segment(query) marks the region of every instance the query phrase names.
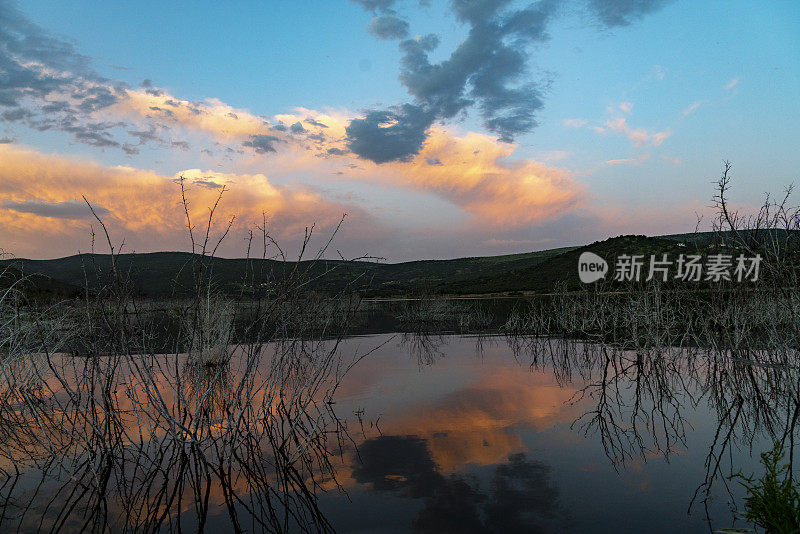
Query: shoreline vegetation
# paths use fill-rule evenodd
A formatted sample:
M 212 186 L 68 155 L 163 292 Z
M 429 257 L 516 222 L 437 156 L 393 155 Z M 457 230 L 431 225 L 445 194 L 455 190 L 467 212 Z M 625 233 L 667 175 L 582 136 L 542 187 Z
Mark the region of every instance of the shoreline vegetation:
M 337 349 L 343 338 L 373 326 L 368 312 L 388 303 L 388 330 L 402 333 L 423 366 L 436 360 L 437 337 L 446 332 L 500 336 L 533 369 L 551 365 L 563 380 L 584 372 L 587 385 L 577 394 L 594 402 L 572 425 L 583 433 L 597 433 L 613 466 L 656 452 L 667 457 L 686 442 L 681 392 L 698 390 L 717 415 L 718 425 L 691 507 L 707 505 L 713 487 L 731 485 L 737 466 L 725 463 L 731 448 L 752 444 L 755 436 L 767 436 L 785 454 L 786 470 L 769 463 L 771 480 L 791 481 L 800 416 L 800 289 L 798 285 L 800 210 L 788 206 L 790 190 L 782 201 L 767 200 L 757 214 L 744 217 L 727 204 L 731 167 L 727 163 L 714 199 L 717 213 L 711 234 L 695 241 L 629 236 L 566 250 L 508 272 L 497 271 L 444 285 L 409 286 L 405 300 L 371 301 L 363 288 L 381 278 L 367 269 L 342 276 L 347 266 L 379 264 L 324 260 L 336 230 L 316 252 L 308 251 L 314 227 L 307 229 L 299 262 L 289 262 L 263 225 L 250 234 L 251 251 L 261 242 L 260 258 L 241 259 L 241 281 L 233 285 L 218 277 L 222 263 L 213 256 L 228 232 L 212 237 L 215 204 L 201 225 L 186 220 L 192 250 L 176 275 L 153 275 L 175 289 L 169 295 L 152 290 L 116 249 L 98 216 L 110 254 L 67 258 L 83 272 L 83 286 L 31 272 L 32 261 L 6 260 L 0 281 L 0 528 L 147 531 L 163 528 L 203 530 L 210 513 L 223 509 L 233 530 L 333 532 L 334 528 L 318 507 L 317 496 L 326 491 L 342 491 L 332 460 L 357 447 L 346 421 L 334 411 L 336 391 L 347 372 L 375 348 L 344 355 Z M 684 252 L 691 246 L 704 255 L 740 253 L 763 258 L 759 282 L 658 283 L 601 281 L 588 286 L 577 281 L 577 258 L 583 250 L 595 250 L 613 266 L 618 255 Z M 457 287 L 467 293 L 477 285 L 485 289 L 505 287 L 512 298 L 492 309 L 485 298 L 444 299 L 443 289 Z M 762 516 L 764 499 L 749 499 L 746 519 L 770 526 Z M 795 507 L 779 521 L 799 528 Z M 535 298 L 521 293 L 537 271 Z M 757 480 L 745 477 L 751 496 L 760 495 Z
M 443 297 L 507 297 L 549 294 L 565 290 L 578 291 L 584 289 L 577 276 L 578 257 L 585 251 L 595 252 L 607 259 L 613 268 L 613 262 L 620 254 L 659 255 L 734 253 L 743 250 L 735 245 L 738 236 L 732 231 L 711 231 L 665 236 L 624 235 L 582 246 L 573 246 L 511 255 L 463 258 L 448 260 L 422 260 L 390 264 L 375 261 L 323 259 L 298 263 L 297 268 L 307 268 L 314 279 L 308 285 L 316 291 L 333 292 L 346 287 L 365 299 L 417 299 L 437 295 Z M 213 257 L 201 258 L 186 252 L 120 253 L 114 260 L 126 273 L 138 298 L 159 300 L 184 297 L 192 292 L 191 264 L 203 260 L 209 262 L 215 276 L 211 281 L 219 292 L 233 297 L 246 288 L 253 298 L 268 291 L 266 285 L 294 270 L 296 262 L 253 258 L 228 259 Z M 46 260 L 16 258 L 0 258 L 0 267 L 8 270 L 6 277 L 26 277 L 33 293 L 57 298 L 80 296 L 88 284 L 89 289 L 99 288 L 111 269 L 111 256 L 107 254 L 81 254 L 62 258 Z M 772 229 L 770 239 L 784 241 L 800 241 L 794 230 Z M 709 284 L 680 285 L 686 289 L 709 288 Z M 266 274 L 263 280 L 253 280 L 254 269 Z

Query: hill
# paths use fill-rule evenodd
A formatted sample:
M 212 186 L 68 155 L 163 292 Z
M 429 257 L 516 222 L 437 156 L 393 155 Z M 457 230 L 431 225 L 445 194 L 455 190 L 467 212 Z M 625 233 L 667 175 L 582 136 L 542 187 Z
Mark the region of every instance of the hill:
M 79 286 L 63 282 L 41 274 L 33 274 L 26 276 L 18 269 L 6 264 L 6 266 L 0 266 L 0 292 L 13 287 L 24 295 L 28 300 L 47 300 L 65 298 L 74 298 L 79 296 L 84 292 Z
M 696 246 L 681 246 L 680 241 L 661 237 L 648 237 L 640 235 L 618 237 L 596 242 L 586 246 L 569 250 L 561 254 L 551 257 L 537 265 L 492 276 L 484 276 L 469 281 L 448 283 L 441 286 L 438 290 L 443 293 L 458 294 L 505 293 L 510 292 L 550 292 L 560 283 L 570 290 L 578 289 L 582 285 L 578 276 L 578 259 L 583 252 L 590 251 L 604 258 L 608 263 L 611 273 L 605 277 L 611 279 L 617 256 L 624 254 L 644 255 L 646 259 L 651 255 L 660 255 L 665 253 L 674 258 L 681 253 L 690 253 L 697 250 Z
M 271 282 L 279 281 L 296 269 L 302 271 L 310 281 L 307 285 L 308 289 L 325 292 L 348 290 L 370 297 L 404 296 L 418 294 L 478 294 L 524 292 L 550 292 L 560 283 L 573 290 L 581 286 L 577 272 L 578 258 L 583 251 L 591 251 L 606 259 L 612 272 L 619 254 L 653 255 L 668 254 L 675 259 L 679 254 L 710 250 L 716 247 L 725 247 L 732 237 L 727 233 L 699 232 L 651 237 L 640 235 L 619 236 L 580 247 L 567 247 L 541 251 L 499 256 L 462 258 L 449 260 L 423 260 L 392 264 L 362 261 L 324 260 L 295 263 L 270 260 L 206 258 L 213 285 L 220 291 L 232 295 L 239 294 L 243 287 L 270 288 Z M 134 290 L 142 296 L 158 298 L 188 295 L 194 286 L 194 269 L 200 256 L 182 252 L 159 252 L 143 254 L 123 254 L 116 257 L 116 269 L 129 279 Z M 83 254 L 59 259 L 45 260 L 12 259 L 0 261 L 0 266 L 11 266 L 28 276 L 34 275 L 63 284 L 67 287 L 88 287 L 94 290 L 108 282 L 111 271 L 111 256 L 102 254 Z M 786 240 L 786 231 L 770 230 L 751 237 L 762 242 L 766 239 Z
M 531 267 L 573 248 L 567 247 L 543 251 L 490 257 L 477 257 L 448 260 L 424 260 L 392 264 L 362 261 L 321 260 L 317 262 L 286 262 L 256 259 L 252 260 L 215 258 L 207 259 L 214 285 L 223 292 L 236 293 L 241 287 L 242 281 L 246 279 L 256 286 L 285 276 L 295 268 L 305 270 L 308 277 L 314 279 L 310 288 L 321 291 L 337 291 L 347 287 L 370 296 L 393 296 L 421 290 L 429 290 L 444 283 L 465 281 L 483 276 L 497 276 L 507 272 Z M 141 295 L 154 298 L 187 295 L 193 286 L 193 264 L 199 257 L 185 252 L 159 252 L 143 254 L 123 254 L 116 257 L 116 269 L 130 280 L 135 291 Z M 110 254 L 82 254 L 53 260 L 12 259 L 0 261 L 0 266 L 11 266 L 28 275 L 40 275 L 71 285 L 96 289 L 109 281 L 112 268 Z

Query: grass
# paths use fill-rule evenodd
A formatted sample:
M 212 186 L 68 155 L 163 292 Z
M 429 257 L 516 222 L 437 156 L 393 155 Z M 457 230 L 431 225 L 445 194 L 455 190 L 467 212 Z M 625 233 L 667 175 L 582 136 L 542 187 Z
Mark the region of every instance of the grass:
M 785 453 L 781 442 L 776 442 L 772 450 L 761 453 L 761 462 L 765 472 L 757 479 L 754 475 L 746 476 L 740 473 L 735 476 L 748 492 L 745 501 L 745 520 L 765 529 L 767 533 L 782 534 L 790 534 L 800 532 L 800 493 L 798 493 L 798 482 L 793 477 L 790 464 L 783 464 Z

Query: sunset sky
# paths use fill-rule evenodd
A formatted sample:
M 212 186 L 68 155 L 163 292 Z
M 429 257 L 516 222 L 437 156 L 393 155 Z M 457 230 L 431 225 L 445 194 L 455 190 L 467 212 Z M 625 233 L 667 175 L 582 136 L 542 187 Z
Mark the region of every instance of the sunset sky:
M 198 233 L 222 186 L 226 186 L 212 229 L 216 237 L 236 217 L 220 252 L 226 258 L 245 255 L 248 232 L 266 216 L 271 234 L 289 251 L 295 251 L 307 226 L 313 225 L 321 243 L 346 213 L 346 220 L 331 249 L 349 257 L 372 255 L 392 261 L 513 253 L 586 243 L 625 233 L 653 235 L 692 231 L 700 214 L 708 227 L 713 184 L 726 159 L 734 164 L 732 199 L 745 211 L 800 179 L 800 7 L 796 1 L 583 0 L 501 1 L 373 0 L 309 2 L 67 2 L 51 0 L 0 1 L 0 249 L 19 257 L 50 258 L 90 251 L 92 227 L 99 229 L 82 197 L 90 201 L 123 251 L 191 250 L 177 178 L 184 175 L 192 220 Z

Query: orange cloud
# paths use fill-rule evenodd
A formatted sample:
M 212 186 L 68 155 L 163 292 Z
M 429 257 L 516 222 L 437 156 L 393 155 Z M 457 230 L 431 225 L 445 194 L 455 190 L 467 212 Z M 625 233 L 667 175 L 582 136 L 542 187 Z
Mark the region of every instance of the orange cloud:
M 508 160 L 516 148 L 512 145 L 499 143 L 489 136 L 475 133 L 458 136 L 435 126 L 420 153 L 410 162 L 396 162 L 370 167 L 366 172 L 371 176 L 381 174 L 395 184 L 431 192 L 457 205 L 485 223 L 516 226 L 548 220 L 581 205 L 584 189 L 574 181 L 568 172 L 530 160 Z
M 127 250 L 170 250 L 189 248 L 184 214 L 176 178 L 182 174 L 188 187 L 189 209 L 193 224 L 202 226 L 223 185 L 229 187 L 215 215 L 214 232 L 218 234 L 235 214 L 241 222 L 237 228 L 248 227 L 252 222 L 261 220 L 262 210 L 271 218 L 274 235 L 287 239 L 301 237 L 306 226 L 315 223 L 321 228 L 333 226 L 345 212 L 358 218 L 365 215 L 358 207 L 331 202 L 312 189 L 274 185 L 265 174 L 229 174 L 191 169 L 169 176 L 125 166 L 105 167 L 92 162 L 45 154 L 12 145 L 0 145 L 0 227 L 7 240 L 2 246 L 18 255 L 41 257 L 75 253 L 80 243 L 85 243 L 84 252 L 89 247 L 89 226 L 93 223 L 88 207 L 81 213 L 79 209 L 83 194 L 104 214 L 103 218 L 118 244 L 124 236 Z M 236 237 L 236 256 L 244 248 Z M 59 209 L 43 209 L 55 205 Z
M 195 103 L 177 99 L 166 93 L 136 90 L 109 109 L 111 113 L 122 116 L 154 119 L 164 124 L 173 124 L 189 130 L 210 133 L 219 141 L 245 143 L 254 135 L 269 135 L 268 148 L 258 151 L 246 148 L 238 163 L 246 167 L 263 166 L 266 157 L 273 173 L 311 172 L 321 176 L 339 176 L 338 180 L 355 178 L 432 193 L 460 207 L 484 223 L 519 226 L 550 219 L 581 204 L 583 190 L 567 172 L 529 159 L 511 160 L 516 146 L 498 142 L 490 136 L 474 133 L 458 136 L 441 127 L 433 127 L 420 153 L 411 162 L 395 162 L 379 165 L 359 159 L 348 151 L 346 128 L 352 117 L 346 112 L 324 112 L 297 107 L 292 113 L 275 115 L 272 125 L 264 119 L 244 110 L 236 109 L 217 100 Z M 283 124 L 281 131 L 275 129 L 275 124 Z
M 540 431 L 560 422 L 571 421 L 581 413 L 579 408 L 566 402 L 577 392 L 574 387 L 560 387 L 546 374 L 530 373 L 510 367 L 483 368 L 483 375 L 468 387 L 452 393 L 434 405 L 423 406 L 396 420 L 383 421 L 380 426 L 384 434 L 415 435 L 426 439 L 432 458 L 444 472 L 455 472 L 467 464 L 489 465 L 503 461 L 512 453 L 526 451 L 521 434 L 516 429 L 520 424 Z
M 109 108 L 107 112 L 132 119 L 151 118 L 167 123 L 174 123 L 186 128 L 210 133 L 217 137 L 225 140 L 249 137 L 251 135 L 271 131 L 265 120 L 244 110 L 234 108 L 216 99 L 211 99 L 198 103 L 182 100 L 165 93 L 153 94 L 143 90 L 129 90 L 124 98 Z

